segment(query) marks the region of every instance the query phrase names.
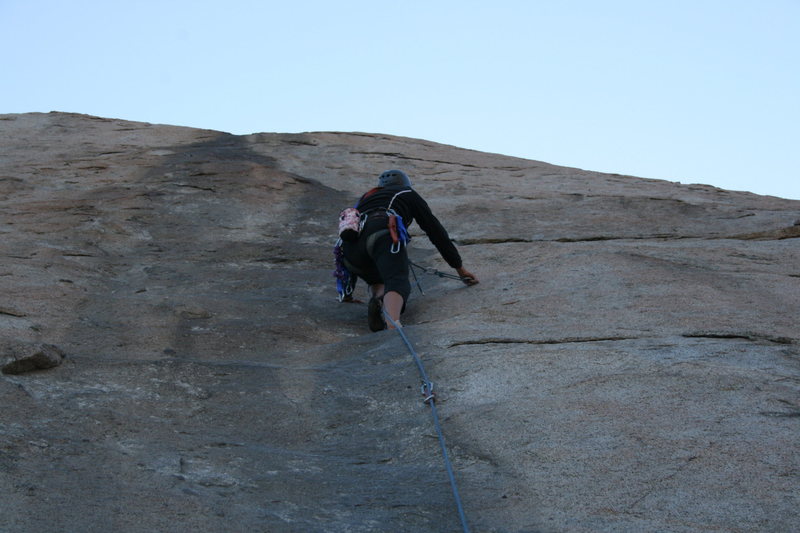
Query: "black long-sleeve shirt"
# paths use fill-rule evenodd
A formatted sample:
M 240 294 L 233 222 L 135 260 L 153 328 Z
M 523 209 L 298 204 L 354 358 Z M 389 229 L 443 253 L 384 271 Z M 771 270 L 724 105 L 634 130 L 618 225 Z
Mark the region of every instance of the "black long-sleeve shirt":
M 402 217 L 404 223 L 407 229 L 416 220 L 421 228 L 450 267 L 456 269 L 462 267 L 462 260 L 456 247 L 451 240 L 447 231 L 435 216 L 426 202 L 417 192 L 410 188 L 403 186 L 390 186 L 375 189 L 365 194 L 359 201 L 356 207 L 362 213 L 368 213 L 372 210 L 387 209 L 391 201 L 391 208 Z

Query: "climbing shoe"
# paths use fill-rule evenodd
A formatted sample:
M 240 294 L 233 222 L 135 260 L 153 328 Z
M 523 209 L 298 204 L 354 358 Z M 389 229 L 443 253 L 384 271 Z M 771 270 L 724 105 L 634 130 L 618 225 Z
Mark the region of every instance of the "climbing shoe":
M 374 332 L 386 329 L 386 323 L 383 315 L 382 300 L 373 297 L 369 299 L 368 308 L 368 323 L 370 330 Z

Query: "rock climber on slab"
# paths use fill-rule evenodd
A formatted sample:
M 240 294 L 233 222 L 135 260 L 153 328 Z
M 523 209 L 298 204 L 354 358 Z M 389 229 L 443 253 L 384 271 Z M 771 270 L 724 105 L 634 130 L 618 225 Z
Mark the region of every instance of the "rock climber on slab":
M 431 211 L 424 199 L 413 189 L 409 177 L 401 170 L 389 170 L 380 175 L 377 186 L 363 195 L 351 212 L 351 216 L 357 216 L 357 226 L 346 232 L 340 232 L 341 240 L 342 262 L 351 275 L 364 279 L 369 286 L 368 322 L 371 330 L 393 329 L 393 323 L 400 325 L 400 315 L 405 309 L 411 290 L 409 279 L 409 261 L 406 249 L 408 238 L 407 227 L 416 221 L 450 267 L 454 268 L 463 282 L 468 285 L 478 284 L 478 278 L 463 267 L 460 255 L 445 229 Z M 387 325 L 383 315 L 383 307 L 391 319 Z

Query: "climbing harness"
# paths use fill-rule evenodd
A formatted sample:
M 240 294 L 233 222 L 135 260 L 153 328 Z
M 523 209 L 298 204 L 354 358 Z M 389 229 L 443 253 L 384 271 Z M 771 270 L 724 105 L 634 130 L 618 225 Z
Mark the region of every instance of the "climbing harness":
M 407 245 L 411 238 L 401 216 L 392 207 L 394 200 L 400 195 L 412 191 L 412 189 L 407 189 L 398 192 L 393 196 L 386 208 L 378 208 L 362 213 L 355 207 L 348 207 L 340 212 L 339 217 L 338 233 L 339 237 L 333 248 L 335 269 L 333 275 L 337 280 L 338 302 L 353 301 L 352 296 L 357 278 L 349 270 L 345 264 L 342 246 L 344 241 L 353 242 L 357 241 L 359 236 L 365 225 L 370 213 L 374 211 L 385 211 L 388 218 L 387 229 L 382 231 L 388 231 L 392 239 L 391 253 L 395 254 L 399 252 L 402 245 Z M 375 192 L 377 188 L 366 193 L 356 205 L 362 200 Z M 373 240 L 378 236 L 376 232 L 369 238 Z M 369 240 L 367 244 L 370 249 L 371 247 Z M 421 286 L 417 284 L 422 292 Z
M 449 478 L 458 513 L 464 533 L 469 533 L 469 529 L 461 500 L 459 494 L 451 462 L 447 450 L 435 403 L 434 384 L 428 378 L 421 360 L 413 346 L 404 332 L 402 325 L 392 319 L 388 312 L 384 309 L 384 315 L 388 322 L 392 324 L 401 337 L 413 358 L 418 368 L 422 382 L 421 391 L 424 398 L 424 403 L 430 405 L 432 416 L 442 452 L 446 470 Z

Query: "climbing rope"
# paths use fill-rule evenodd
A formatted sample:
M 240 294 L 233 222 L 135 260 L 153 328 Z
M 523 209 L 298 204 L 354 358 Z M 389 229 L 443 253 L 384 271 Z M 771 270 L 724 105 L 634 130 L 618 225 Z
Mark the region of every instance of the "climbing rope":
M 424 398 L 424 403 L 428 404 L 431 408 L 431 412 L 441 448 L 447 473 L 449 478 L 458 513 L 464 533 L 469 533 L 469 529 L 458 490 L 451 462 L 447 450 L 435 403 L 434 384 L 428 378 L 421 360 L 413 346 L 406 335 L 401 325 L 390 317 L 384 308 L 384 315 L 388 321 L 392 324 L 401 337 L 412 356 L 418 368 L 422 382 L 421 392 Z

